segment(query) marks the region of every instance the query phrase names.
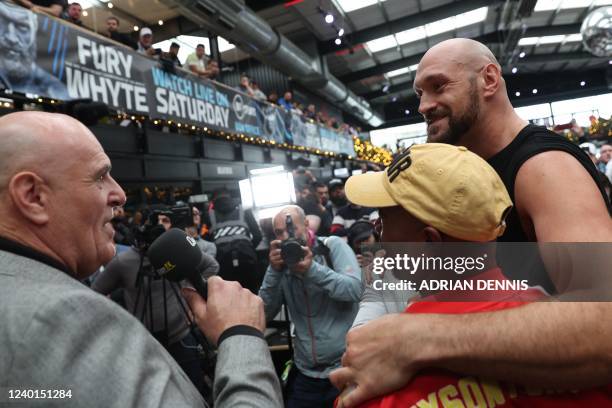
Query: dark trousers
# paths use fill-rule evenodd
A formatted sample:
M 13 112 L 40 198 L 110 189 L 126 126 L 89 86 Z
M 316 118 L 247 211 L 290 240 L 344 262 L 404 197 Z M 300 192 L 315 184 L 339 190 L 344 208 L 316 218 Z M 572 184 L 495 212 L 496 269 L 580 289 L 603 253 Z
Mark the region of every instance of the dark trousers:
M 294 366 L 291 371 L 287 387 L 287 399 L 286 408 L 332 408 L 335 400 L 339 392 L 331 383 L 327 378 L 320 379 L 308 377 L 303 374 Z
M 190 333 L 181 340 L 169 345 L 167 349 L 169 353 L 177 362 L 190 379 L 194 385 L 203 396 L 203 397 L 207 398 L 207 394 L 205 386 L 200 354 L 198 350 L 198 344 L 193 335 Z

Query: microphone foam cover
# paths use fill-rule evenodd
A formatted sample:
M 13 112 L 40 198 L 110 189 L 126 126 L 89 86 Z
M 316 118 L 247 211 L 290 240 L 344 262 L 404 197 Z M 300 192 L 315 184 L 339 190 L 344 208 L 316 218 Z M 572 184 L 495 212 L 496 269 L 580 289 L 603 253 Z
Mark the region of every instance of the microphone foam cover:
M 202 253 L 195 240 L 187 235 L 183 230 L 176 228 L 171 228 L 156 239 L 151 245 L 148 251 L 147 255 L 152 265 L 157 269 L 163 269 L 162 274 L 168 279 L 174 281 L 179 281 L 187 279 L 195 273 L 202 259 Z

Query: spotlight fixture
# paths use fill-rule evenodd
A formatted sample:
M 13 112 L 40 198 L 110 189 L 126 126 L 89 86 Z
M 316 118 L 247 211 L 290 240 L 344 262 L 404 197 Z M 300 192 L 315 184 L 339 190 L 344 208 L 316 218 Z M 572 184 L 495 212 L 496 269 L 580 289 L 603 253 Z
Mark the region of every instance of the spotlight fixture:
M 537 94 L 538 92 L 538 91 L 535 87 L 532 91 L 533 94 Z
M 524 51 L 519 54 L 519 58 L 524 58 L 526 54 L 525 53 Z
M 82 14 L 85 18 L 86 17 L 88 16 L 88 12 L 87 11 L 83 11 Z
M 395 96 L 392 98 L 392 102 L 396 102 L 398 98 Z
M 137 30 L 138 32 L 140 28 L 138 27 L 140 26 L 134 25 L 133 30 L 137 32 Z
M 407 115 L 411 114 L 409 113 L 411 112 L 407 109 L 403 112 Z
M 343 28 L 340 28 L 338 31 L 338 37 L 344 36 L 343 35 L 345 31 Z
M 580 84 L 580 86 L 584 87 L 586 84 L 586 82 L 585 81 L 581 81 Z
M 115 6 L 110 2 L 108 4 L 107 2 L 107 7 L 111 9 Z
M 336 45 L 340 45 L 341 44 L 341 40 L 340 38 L 336 38 L 334 42 Z
M 162 26 L 164 24 L 163 20 L 158 20 L 158 25 Z
M 511 71 L 513 75 L 514 74 L 518 71 L 518 68 L 517 67 L 513 67 Z
M 334 17 L 331 13 L 327 13 L 325 16 L 325 22 L 329 24 L 332 24 L 334 21 Z
M 515 96 L 518 97 L 520 97 L 521 94 L 518 90 L 516 93 L 515 91 Z

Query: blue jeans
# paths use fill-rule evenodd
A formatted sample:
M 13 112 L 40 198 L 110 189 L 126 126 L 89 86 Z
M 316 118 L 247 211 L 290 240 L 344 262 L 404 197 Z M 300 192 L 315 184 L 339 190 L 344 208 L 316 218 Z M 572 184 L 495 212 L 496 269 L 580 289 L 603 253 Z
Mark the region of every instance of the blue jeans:
M 324 378 L 320 379 L 308 377 L 303 374 L 294 366 L 291 372 L 287 388 L 288 392 L 286 408 L 332 408 L 335 400 L 339 392 L 331 383 L 328 378 Z

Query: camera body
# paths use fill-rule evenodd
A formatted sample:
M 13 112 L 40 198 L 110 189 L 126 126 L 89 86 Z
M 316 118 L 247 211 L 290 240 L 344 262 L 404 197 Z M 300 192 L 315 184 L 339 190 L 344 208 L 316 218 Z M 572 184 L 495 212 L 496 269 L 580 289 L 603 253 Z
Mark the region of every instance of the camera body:
M 173 227 L 184 229 L 193 224 L 193 219 L 191 207 L 187 206 L 173 206 L 175 207 L 163 208 L 158 208 L 150 211 L 145 224 L 139 227 L 136 234 L 136 240 L 138 246 L 145 249 L 149 247 L 159 236 L 165 232 L 165 227 L 159 223 L 159 216 L 162 215 L 167 216 L 170 220 Z
M 305 255 L 302 246 L 295 236 L 295 230 L 293 222 L 291 216 L 287 214 L 286 219 L 286 227 L 288 235 L 287 239 L 281 242 L 281 256 L 284 262 L 290 267 L 291 267 L 302 261 Z

